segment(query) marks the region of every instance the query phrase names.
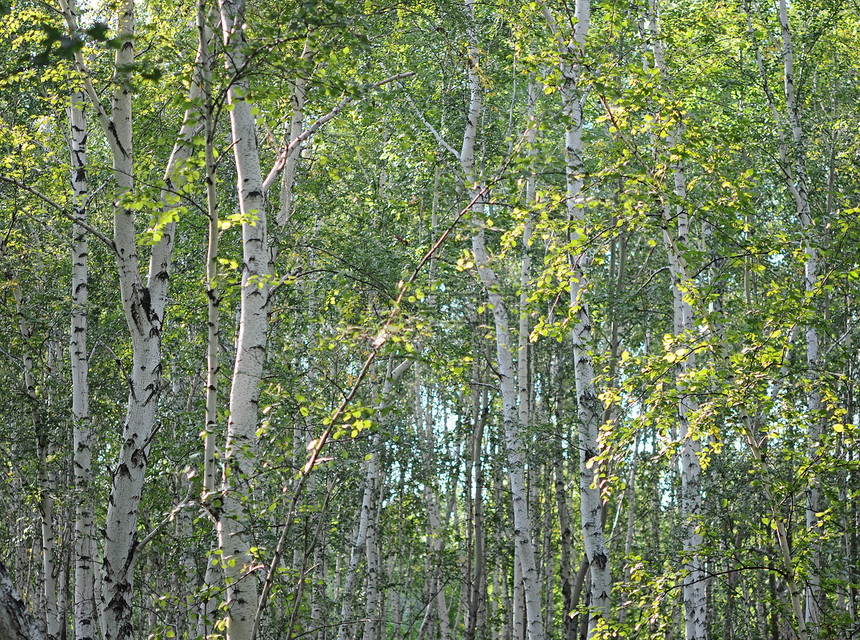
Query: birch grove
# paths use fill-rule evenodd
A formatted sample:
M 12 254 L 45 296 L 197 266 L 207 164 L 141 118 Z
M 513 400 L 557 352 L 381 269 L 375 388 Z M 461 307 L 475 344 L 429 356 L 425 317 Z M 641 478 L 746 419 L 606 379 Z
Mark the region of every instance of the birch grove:
M 857 8 L 843 3 L 745 1 L 703 6 L 668 2 L 380 2 L 232 0 L 168 3 L 10 0 L 0 9 L 0 269 L 2 300 L 0 460 L 7 480 L 0 499 L 0 639 L 442 640 L 852 638 L 858 627 L 858 312 L 857 82 Z

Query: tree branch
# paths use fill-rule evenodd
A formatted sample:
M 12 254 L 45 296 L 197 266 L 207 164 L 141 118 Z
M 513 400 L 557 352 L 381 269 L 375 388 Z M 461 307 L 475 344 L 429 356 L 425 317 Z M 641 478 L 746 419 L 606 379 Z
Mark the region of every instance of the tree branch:
M 192 503 L 192 498 L 194 494 L 193 485 L 189 485 L 188 491 L 182 501 L 173 508 L 136 546 L 133 553 L 137 555 L 143 547 L 153 540 L 158 533 L 168 524 L 173 521 L 175 517 L 180 511 L 188 506 Z
M 116 254 L 116 248 L 114 242 L 102 233 L 90 225 L 78 219 L 46 195 L 24 183 L 4 175 L 0 175 L 0 180 L 24 190 L 37 197 L 56 211 L 71 221 L 79 225 L 104 243 L 111 252 Z
M 348 96 L 342 99 L 331 111 L 317 119 L 307 130 L 292 140 L 280 153 L 274 165 L 263 182 L 263 189 L 266 194 L 285 165 L 287 157 L 290 151 L 309 138 L 322 126 L 334 118 L 346 107 L 359 98 Z M 415 75 L 415 72 L 406 72 L 397 74 L 370 85 L 366 89 L 366 93 L 392 82 Z M 365 94 L 359 97 L 364 98 Z
M 398 82 L 397 84 L 401 89 L 405 98 L 412 108 L 416 115 L 425 127 L 435 138 L 440 146 L 444 148 L 454 156 L 459 164 L 460 158 L 460 153 L 455 150 L 442 136 L 432 124 L 428 121 L 412 99 L 410 95 L 406 92 L 404 87 Z

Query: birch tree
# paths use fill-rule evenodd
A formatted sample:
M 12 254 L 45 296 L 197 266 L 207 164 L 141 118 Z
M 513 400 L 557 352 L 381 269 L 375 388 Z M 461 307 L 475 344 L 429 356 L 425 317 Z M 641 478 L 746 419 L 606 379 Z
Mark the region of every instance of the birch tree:
M 480 62 L 474 0 L 465 0 L 468 25 L 467 30 L 469 43 L 467 64 L 470 92 L 470 100 L 459 160 L 471 202 L 475 231 L 472 236 L 472 250 L 480 279 L 486 291 L 493 314 L 496 336 L 496 350 L 501 388 L 503 420 L 514 518 L 513 531 L 515 546 L 515 561 L 520 567 L 524 592 L 527 636 L 531 640 L 543 640 L 544 634 L 540 600 L 540 589 L 531 533 L 532 527 L 528 512 L 524 465 L 525 453 L 522 429 L 518 419 L 515 374 L 507 306 L 501 294 L 501 282 L 490 264 L 483 230 L 484 200 L 485 188 L 478 173 L 475 157 L 475 146 L 481 113 L 483 91 L 479 74 Z
M 583 149 L 583 111 L 586 94 L 578 60 L 584 55 L 591 17 L 590 0 L 579 0 L 575 6 L 575 20 L 570 39 L 566 41 L 549 9 L 544 8 L 544 14 L 558 43 L 560 58 L 562 109 L 565 120 L 565 135 L 564 139 L 566 187 L 565 203 L 568 223 L 571 227 L 569 239 L 573 248 L 570 255 L 571 278 L 570 286 L 571 306 L 576 316 L 572 332 L 574 365 L 578 412 L 580 513 L 585 551 L 591 578 L 588 630 L 589 637 L 596 637 L 601 620 L 607 620 L 610 614 L 611 572 L 603 528 L 603 500 L 594 475 L 599 470 L 594 459 L 598 454 L 598 435 L 602 422 L 603 408 L 595 390 L 593 358 L 592 321 L 586 300 L 588 284 L 587 276 L 592 256 L 585 233 L 584 204 L 582 193 L 584 168 Z
M 0 561 L 20 588 L 21 606 L 51 635 L 78 639 L 223 635 L 250 640 L 300 635 L 371 639 L 597 637 L 848 637 L 856 625 L 857 445 L 857 156 L 856 7 L 795 4 L 696 7 L 656 2 L 625 8 L 581 3 L 425 3 L 393 8 L 381 2 L 239 2 L 64 8 L 60 14 L 23 0 L 0 14 L 0 339 L 0 467 L 9 481 L 0 495 Z M 117 29 L 93 22 L 119 8 Z M 391 382 L 401 361 L 413 377 Z
M 132 370 L 129 380 L 128 408 L 123 429 L 123 443 L 113 477 L 105 528 L 104 569 L 100 612 L 105 638 L 132 638 L 132 579 L 137 547 L 137 515 L 143 489 L 161 385 L 161 334 L 166 306 L 169 265 L 174 243 L 175 221 L 170 211 L 178 205 L 171 195 L 183 182 L 182 169 L 191 152 L 190 142 L 197 128 L 196 118 L 188 110 L 165 173 L 165 187 L 162 193 L 163 215 L 168 221 L 160 230 L 151 252 L 145 284 L 141 276 L 135 227 L 135 214 L 128 201 L 134 185 L 132 126 L 132 107 L 135 17 L 133 0 L 128 0 L 118 7 L 117 30 L 118 45 L 114 62 L 114 87 L 110 114 L 104 107 L 91 79 L 89 70 L 81 52 L 75 54 L 75 65 L 110 148 L 114 183 L 114 227 L 111 245 L 116 262 L 122 304 L 132 344 Z M 79 34 L 75 5 L 61 0 L 61 8 L 71 35 Z M 191 102 L 200 89 L 198 83 L 191 82 Z
M 87 126 L 85 97 L 81 91 L 71 93 L 70 108 L 71 150 L 71 183 L 73 194 L 73 214 L 76 220 L 73 227 L 70 348 L 70 364 L 72 384 L 72 401 L 75 490 L 77 494 L 75 518 L 74 581 L 74 627 L 76 640 L 90 640 L 96 637 L 96 597 L 95 593 L 93 539 L 94 526 L 92 496 L 92 431 L 89 412 L 89 355 L 87 350 L 88 264 L 88 240 L 85 225 L 87 221 L 87 187 L 86 160 Z
M 792 135 L 794 167 L 794 184 L 788 183 L 789 189 L 794 197 L 797 215 L 803 232 L 804 270 L 804 290 L 809 298 L 813 299 L 817 292 L 819 273 L 818 249 L 815 244 L 815 229 L 811 213 L 806 162 L 806 138 L 803 125 L 802 107 L 797 96 L 792 36 L 786 0 L 780 0 L 778 8 L 784 70 L 784 87 L 787 113 Z M 818 376 L 821 364 L 820 341 L 818 331 L 814 324 L 808 324 L 805 331 L 806 357 L 809 380 L 809 389 L 807 393 L 807 406 L 810 416 L 807 436 L 810 459 L 817 457 L 822 437 L 822 422 L 820 414 L 822 407 Z M 821 553 L 817 543 L 813 542 L 813 555 L 811 575 L 805 593 L 805 620 L 812 630 L 817 630 L 820 619 L 822 606 L 821 581 Z M 806 525 L 812 536 L 817 536 L 816 530 L 819 516 L 822 510 L 820 479 L 813 474 L 806 490 Z
M 251 83 L 245 72 L 247 44 L 244 0 L 226 0 L 220 4 L 222 35 L 229 72 L 232 78 L 229 95 L 231 131 L 242 227 L 243 266 L 242 270 L 239 331 L 229 404 L 230 408 L 225 449 L 221 512 L 218 519 L 218 543 L 227 584 L 228 640 L 244 640 L 252 637 L 258 594 L 256 578 L 251 572 L 256 564 L 244 531 L 246 527 L 245 502 L 250 498 L 256 465 L 256 435 L 259 391 L 266 351 L 270 279 L 265 198 L 253 106 L 247 98 Z
M 699 408 L 694 396 L 689 392 L 687 378 L 692 377 L 696 364 L 695 335 L 695 319 L 689 297 L 681 282 L 679 266 L 675 250 L 683 254 L 690 249 L 690 218 L 687 208 L 687 180 L 680 151 L 683 145 L 683 123 L 679 114 L 666 137 L 669 155 L 675 159 L 672 164 L 674 212 L 669 199 L 662 206 L 663 232 L 673 283 L 673 298 L 674 334 L 687 345 L 678 361 L 678 418 L 681 443 L 681 513 L 683 520 L 683 541 L 684 551 L 688 558 L 683 587 L 685 638 L 689 640 L 707 640 L 707 604 L 706 581 L 702 557 L 703 537 L 698 531 L 697 520 L 702 514 L 701 463 L 701 436 L 693 432 L 691 421 Z M 648 26 L 655 67 L 664 83 L 668 83 L 668 69 L 665 57 L 665 48 L 660 30 L 660 8 L 657 0 L 650 0 L 647 15 Z M 668 239 L 673 221 L 676 228 L 674 249 Z

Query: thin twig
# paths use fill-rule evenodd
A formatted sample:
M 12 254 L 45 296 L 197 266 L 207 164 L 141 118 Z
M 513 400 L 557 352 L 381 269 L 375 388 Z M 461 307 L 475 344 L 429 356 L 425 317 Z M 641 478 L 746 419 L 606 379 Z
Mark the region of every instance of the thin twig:
M 398 82 L 404 96 L 421 122 L 436 139 L 440 146 L 447 150 L 460 162 L 460 154 L 447 142 L 433 125 L 428 121 L 412 99 L 410 95 L 406 92 L 404 87 Z

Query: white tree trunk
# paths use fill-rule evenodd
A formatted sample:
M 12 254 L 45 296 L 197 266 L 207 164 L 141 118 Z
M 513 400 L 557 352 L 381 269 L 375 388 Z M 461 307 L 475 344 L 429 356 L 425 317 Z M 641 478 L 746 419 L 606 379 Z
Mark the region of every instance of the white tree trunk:
M 802 605 L 794 552 L 780 507 L 782 501 L 776 499 L 774 488 L 779 486 L 777 480 L 773 477 L 770 465 L 766 463 L 764 453 L 749 410 L 745 403 L 741 402 L 734 407 L 743 430 L 745 439 L 761 481 L 762 489 L 771 512 L 771 526 L 775 528 L 777 541 L 779 545 L 783 572 L 797 626 L 796 634 L 799 640 L 807 640 L 808 632 Z M 721 330 L 715 319 L 705 312 L 701 313 L 707 331 L 716 339 L 711 343 L 717 359 L 730 364 L 726 369 L 728 373 L 726 384 L 730 386 L 737 385 L 730 362 L 730 354 L 722 336 Z M 675 242 L 668 234 L 664 234 L 664 239 L 670 250 L 681 281 L 681 286 L 695 298 L 701 311 L 701 300 L 698 296 L 695 284 L 690 276 L 686 263 Z
M 424 489 L 424 498 L 427 511 L 428 528 L 427 530 L 430 547 L 431 572 L 429 576 L 429 589 L 431 597 L 435 592 L 434 602 L 439 624 L 439 640 L 451 640 L 451 624 L 444 589 L 444 582 L 441 570 L 444 530 L 438 489 L 435 482 L 436 470 L 434 451 L 435 439 L 432 411 L 429 399 L 433 393 L 427 392 L 428 399 L 425 407 L 422 399 L 424 386 L 420 368 L 416 363 L 414 374 L 415 381 L 414 406 L 415 426 L 423 446 L 423 462 L 425 476 Z M 427 609 L 433 609 L 432 604 Z
M 525 477 L 525 449 L 517 413 L 517 398 L 510 332 L 507 307 L 500 293 L 501 283 L 489 264 L 489 258 L 486 250 L 483 229 L 479 229 L 472 238 L 472 248 L 479 274 L 492 306 L 496 330 L 497 357 L 501 384 L 504 428 L 511 487 L 514 521 L 514 536 L 516 551 L 523 573 L 528 634 L 530 640 L 543 639 L 543 628 L 540 603 L 540 589 L 533 547 L 530 537 L 532 529 L 528 511 Z M 483 207 L 479 202 L 473 208 L 473 215 L 479 219 L 483 214 Z
M 291 100 L 293 107 L 290 123 L 289 138 L 286 142 L 287 152 L 282 177 L 280 199 L 277 221 L 279 227 L 285 227 L 292 213 L 293 205 L 293 188 L 302 148 L 300 144 L 290 148 L 290 143 L 299 138 L 303 131 L 304 107 L 307 94 L 307 71 L 303 68 L 292 82 L 291 93 Z M 302 60 L 308 64 L 313 56 L 313 52 L 310 48 L 307 38 L 302 54 Z
M 37 394 L 33 354 L 31 344 L 33 329 L 25 314 L 23 294 L 17 278 L 11 278 L 13 296 L 15 301 L 19 332 L 23 343 L 23 366 L 24 392 L 33 426 L 37 452 L 38 507 L 41 533 L 41 592 L 42 606 L 38 620 L 44 627 L 47 640 L 59 640 L 59 623 L 57 615 L 57 590 L 55 577 L 53 511 L 53 488 L 47 465 L 49 442 L 48 427 L 45 423 L 39 410 L 40 400 Z
M 71 133 L 71 178 L 73 194 L 73 214 L 76 221 L 73 226 L 70 351 L 70 366 L 72 382 L 73 458 L 75 484 L 74 586 L 73 611 L 75 640 L 92 640 L 97 636 L 94 580 L 92 480 L 92 431 L 89 413 L 88 357 L 87 348 L 88 254 L 87 232 L 80 223 L 86 224 L 86 205 L 87 191 L 86 158 L 87 126 L 84 97 L 79 91 L 71 95 L 70 113 Z
M 704 541 L 702 535 L 697 532 L 696 519 L 701 516 L 702 503 L 700 454 L 702 440 L 690 433 L 690 415 L 698 410 L 698 403 L 686 390 L 686 380 L 696 367 L 695 352 L 689 348 L 683 358 L 678 361 L 677 386 L 679 395 L 678 410 L 681 444 L 681 509 L 683 545 L 687 562 L 682 591 L 684 610 L 685 640 L 707 640 L 707 585 L 701 552 Z M 674 333 L 684 341 L 694 341 L 695 320 L 691 303 L 684 295 L 682 289 L 679 252 L 687 251 L 689 240 L 689 217 L 686 207 L 686 177 L 682 162 L 678 160 L 672 166 L 674 186 L 673 192 L 677 203 L 674 213 L 667 201 L 663 206 L 663 231 L 673 283 L 673 301 Z M 650 0 L 647 15 L 656 68 L 664 82 L 669 81 L 659 23 L 659 0 Z M 680 144 L 683 130 L 679 124 L 667 137 L 669 148 Z M 670 223 L 674 218 L 677 226 L 675 242 L 670 241 Z
M 790 165 L 785 138 L 782 127 L 783 123 L 775 97 L 770 87 L 762 55 L 753 29 L 751 8 L 748 2 L 744 2 L 748 35 L 752 43 L 761 80 L 778 131 L 781 168 L 785 173 L 786 185 L 794 200 L 803 235 L 805 259 L 804 270 L 804 289 L 810 296 L 814 293 L 818 279 L 818 252 L 814 242 L 814 228 L 808 194 L 808 179 L 805 154 L 806 138 L 803 130 L 802 107 L 797 100 L 794 77 L 794 58 L 787 4 L 782 0 L 778 4 L 784 74 L 784 93 L 794 148 L 794 172 Z M 809 389 L 807 393 L 807 407 L 811 415 L 807 435 L 807 444 L 811 459 L 817 455 L 816 449 L 819 445 L 823 427 L 819 413 L 821 408 L 821 396 L 817 388 L 820 359 L 819 337 L 815 326 L 807 326 L 805 338 Z M 806 638 L 808 622 L 814 631 L 819 621 L 823 595 L 820 588 L 820 544 L 813 542 L 813 566 L 805 594 L 805 606 L 801 605 L 795 591 L 793 568 L 789 570 L 789 588 L 800 637 Z M 818 519 L 816 514 L 821 511 L 821 492 L 819 482 L 812 473 L 813 478 L 806 490 L 806 526 L 814 537 Z M 779 540 L 786 568 L 793 560 L 792 548 L 780 535 Z
M 486 533 L 483 501 L 484 483 L 483 454 L 483 437 L 488 408 L 489 398 L 488 389 L 481 384 L 481 369 L 476 361 L 472 366 L 471 405 L 472 431 L 468 443 L 470 448 L 466 474 L 466 490 L 467 502 L 471 501 L 470 513 L 474 514 L 470 523 L 471 543 L 474 548 L 471 565 L 464 574 L 464 581 L 461 588 L 467 592 L 468 607 L 465 625 L 464 638 L 470 640 L 486 637 L 487 611 L 487 563 L 485 539 Z M 474 471 L 474 497 L 471 493 L 472 472 Z
M 213 562 L 214 556 L 213 552 L 207 555 L 207 565 L 204 577 L 202 589 L 202 596 L 197 603 L 197 612 L 196 635 L 206 638 L 213 631 L 217 610 L 217 599 L 214 593 L 218 585 L 219 579 L 219 571 L 217 563 Z
M 21 598 L 4 565 L 0 562 L 0 640 L 40 640 L 44 637 L 27 611 L 27 607 Z
M 118 8 L 117 48 L 111 112 L 109 116 L 89 77 L 88 69 L 80 51 L 75 54 L 76 68 L 83 77 L 84 87 L 110 146 L 115 185 L 113 246 L 117 268 L 121 301 L 131 337 L 132 351 L 132 370 L 128 378 L 129 396 L 121 449 L 113 476 L 106 520 L 104 546 L 104 574 L 101 584 L 101 619 L 105 640 L 130 640 L 134 635 L 132 620 L 132 583 L 137 545 L 137 515 L 143 487 L 161 383 L 161 332 L 166 304 L 169 262 L 173 246 L 174 222 L 164 225 L 151 251 L 146 285 L 142 282 L 137 251 L 134 213 L 123 205 L 123 198 L 133 189 L 132 124 L 132 68 L 134 61 L 134 0 L 123 0 Z M 191 152 L 190 141 L 199 127 L 188 111 L 165 173 L 166 188 L 162 193 L 163 213 L 176 206 L 172 194 L 182 185 L 181 167 Z M 61 8 L 71 33 L 77 34 L 77 18 L 74 5 L 61 0 Z M 192 103 L 199 94 L 199 83 L 192 81 L 189 99 Z
M 85 88 L 110 146 L 115 183 L 114 196 L 114 249 L 119 279 L 122 305 L 132 337 L 133 369 L 129 384 L 129 398 L 126 419 L 123 426 L 123 441 L 110 492 L 104 542 L 104 574 L 101 584 L 100 619 L 105 640 L 129 640 L 133 637 L 131 600 L 132 596 L 131 578 L 136 544 L 137 514 L 146 466 L 151 431 L 158 395 L 159 357 L 153 357 L 152 334 L 158 342 L 158 330 L 151 331 L 153 319 L 149 291 L 145 297 L 139 277 L 133 214 L 122 206 L 122 197 L 131 190 L 133 183 L 130 68 L 134 60 L 133 37 L 134 9 L 132 0 L 124 0 L 118 8 L 117 40 L 119 44 L 116 55 L 112 114 L 108 115 L 88 75 L 88 69 L 80 51 L 75 54 L 76 68 L 83 77 Z M 77 16 L 74 3 L 61 0 L 60 5 L 70 32 L 77 34 Z
M 525 450 L 522 438 L 522 429 L 518 417 L 516 383 L 507 306 L 502 298 L 500 281 L 489 264 L 483 229 L 484 198 L 476 169 L 474 149 L 482 106 L 482 88 L 478 70 L 479 60 L 475 26 L 475 0 L 465 0 L 470 23 L 468 72 L 470 88 L 470 103 L 460 156 L 461 165 L 470 199 L 474 201 L 472 212 L 475 228 L 472 240 L 472 248 L 480 279 L 487 293 L 494 317 L 503 411 L 503 419 L 510 480 L 516 560 L 522 569 L 526 615 L 526 626 L 529 640 L 543 640 L 544 633 L 540 599 L 540 587 L 531 536 L 532 528 L 528 512 L 525 476 Z
M 567 59 L 575 60 L 582 55 L 590 26 L 590 0 L 577 0 L 575 8 L 575 26 L 571 41 L 565 44 L 550 13 L 544 11 L 559 42 L 562 78 L 562 110 L 566 120 L 565 146 L 567 218 L 573 228 L 571 240 L 584 248 L 576 255 L 571 257 L 573 276 L 571 283 L 571 304 L 575 310 L 575 321 L 572 333 L 573 343 L 575 384 L 578 403 L 580 512 L 585 554 L 590 572 L 590 589 L 588 630 L 589 638 L 594 637 L 601 620 L 608 619 L 610 611 L 611 574 L 603 525 L 603 501 L 599 490 L 595 485 L 595 475 L 598 470 L 593 459 L 598 454 L 598 437 L 604 409 L 595 391 L 592 349 L 592 327 L 589 309 L 583 298 L 587 290 L 587 273 L 592 257 L 586 249 L 588 239 L 583 235 L 584 219 L 581 194 L 583 185 L 583 102 L 585 94 L 580 85 L 580 70 L 578 65 L 567 63 Z
M 207 10 L 206 0 L 199 0 L 197 11 L 197 23 L 200 51 L 199 55 L 201 95 L 203 102 L 204 166 L 207 204 L 208 232 L 206 267 L 207 322 L 207 365 L 204 418 L 204 440 L 203 501 L 206 505 L 215 493 L 216 481 L 216 435 L 217 427 L 218 381 L 220 373 L 219 345 L 220 337 L 220 293 L 217 280 L 217 262 L 219 250 L 219 221 L 217 207 L 216 178 L 215 174 L 212 75 L 215 57 L 210 52 L 216 15 L 214 6 Z
M 227 640 L 247 640 L 253 636 L 258 596 L 257 580 L 250 572 L 254 565 L 249 542 L 243 533 L 247 523 L 244 504 L 251 495 L 251 484 L 256 465 L 256 436 L 259 391 L 266 351 L 270 278 L 265 200 L 255 119 L 251 104 L 246 98 L 250 84 L 245 74 L 245 0 L 223 0 L 220 5 L 222 31 L 228 70 L 232 80 L 228 98 L 231 107 L 230 116 L 242 228 L 243 263 L 239 331 L 230 397 L 230 413 L 224 457 L 224 477 L 222 489 L 222 508 L 217 527 L 221 560 L 227 583 Z
M 337 640 L 347 640 L 351 637 L 350 632 L 354 607 L 354 593 L 361 555 L 367 543 L 367 534 L 373 510 L 373 486 L 379 473 L 378 450 L 382 443 L 381 434 L 378 433 L 374 435 L 371 458 L 367 462 L 365 473 L 365 486 L 359 518 L 359 525 L 342 588 L 339 595 L 342 601 L 340 619 Z
M 795 185 L 788 185 L 794 196 L 797 214 L 802 228 L 805 258 L 804 271 L 804 286 L 806 294 L 814 299 L 818 281 L 818 251 L 814 241 L 815 230 L 810 208 L 806 162 L 806 139 L 803 127 L 802 106 L 797 98 L 795 89 L 793 45 L 786 0 L 779 0 L 779 12 L 784 70 L 784 86 L 788 119 L 792 133 L 795 171 Z M 818 333 L 815 325 L 808 325 L 805 330 L 807 370 L 809 389 L 807 393 L 808 422 L 807 443 L 810 460 L 816 460 L 823 433 L 823 424 L 821 416 L 821 395 L 818 387 L 821 358 Z M 821 588 L 821 543 L 815 540 L 812 544 L 812 564 L 805 594 L 805 620 L 813 634 L 819 625 L 824 597 Z M 811 472 L 806 492 L 806 523 L 808 534 L 814 538 L 818 536 L 818 515 L 822 510 L 822 492 L 817 474 Z
M 382 497 L 381 489 L 384 484 L 384 475 L 380 469 L 380 473 L 373 481 L 371 489 L 372 493 L 371 503 L 372 512 L 368 522 L 365 550 L 367 563 L 366 568 L 365 619 L 364 631 L 361 640 L 378 640 L 379 636 L 381 609 L 381 598 L 379 584 L 380 570 L 378 530 Z M 381 450 L 371 454 L 375 457 L 381 456 Z
M 371 457 L 366 461 L 365 476 L 365 484 L 356 537 L 350 555 L 350 560 L 341 589 L 336 592 L 335 600 L 342 600 L 337 640 L 347 640 L 350 636 L 354 606 L 354 593 L 362 551 L 366 551 L 369 528 L 377 526 L 370 521 L 376 517 L 377 511 L 374 507 L 374 487 L 378 485 L 381 472 L 379 461 L 379 452 L 382 445 L 382 436 L 379 431 L 373 436 Z M 412 364 L 409 360 L 394 368 L 389 364 L 383 385 L 382 398 L 383 407 L 380 408 L 380 418 L 386 400 L 390 394 L 392 386 Z
M 683 586 L 683 595 L 685 614 L 685 640 L 707 640 L 707 602 L 706 579 L 701 552 L 704 541 L 703 537 L 697 530 L 697 520 L 701 515 L 702 502 L 700 453 L 701 449 L 701 437 L 690 433 L 690 415 L 698 409 L 698 403 L 686 390 L 686 379 L 695 368 L 695 352 L 690 349 L 684 359 L 680 361 L 678 371 L 679 400 L 678 405 L 681 444 L 681 512 L 683 520 L 683 542 L 687 563 Z M 680 278 L 675 278 L 675 287 L 678 292 L 674 299 L 680 302 L 682 323 L 681 333 L 689 339 L 693 339 L 694 321 L 691 304 L 683 299 L 680 289 Z M 687 214 L 681 205 L 676 213 L 678 228 L 677 242 L 682 251 L 687 244 Z M 676 187 L 675 195 L 680 199 L 685 198 L 685 182 L 682 169 L 678 166 L 675 171 Z
M 530 408 L 531 390 L 529 384 L 529 339 L 528 286 L 530 267 L 529 244 L 532 232 L 532 221 L 530 215 L 524 222 L 520 260 L 520 284 L 518 314 L 518 329 L 516 367 L 518 420 L 520 428 L 525 428 L 530 422 Z M 528 206 L 533 202 L 535 195 L 535 171 L 534 162 L 537 128 L 534 122 L 536 96 L 535 95 L 535 79 L 531 76 L 528 87 L 528 111 L 529 127 L 527 137 L 528 152 L 530 159 L 530 170 L 526 185 L 526 201 Z M 514 567 L 513 598 L 514 600 L 512 626 L 514 640 L 521 640 L 525 637 L 526 613 L 522 567 L 517 553 Z M 530 530 L 530 538 L 534 547 L 536 540 L 534 532 Z M 527 506 L 534 503 L 534 501 L 527 501 Z M 533 522 L 530 512 L 528 521 Z

